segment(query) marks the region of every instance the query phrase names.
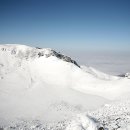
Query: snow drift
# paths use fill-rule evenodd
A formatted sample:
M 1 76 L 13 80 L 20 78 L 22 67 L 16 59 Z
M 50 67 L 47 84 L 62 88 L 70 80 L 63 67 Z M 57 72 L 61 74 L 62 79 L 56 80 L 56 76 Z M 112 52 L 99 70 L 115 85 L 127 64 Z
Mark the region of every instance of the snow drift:
M 104 127 L 100 126 L 101 125 L 97 122 L 99 121 L 97 121 L 91 117 L 88 116 L 83 114 L 79 114 L 81 115 L 77 115 L 77 117 L 75 117 L 67 127 L 66 130 L 99 130 L 100 127 L 100 129 Z

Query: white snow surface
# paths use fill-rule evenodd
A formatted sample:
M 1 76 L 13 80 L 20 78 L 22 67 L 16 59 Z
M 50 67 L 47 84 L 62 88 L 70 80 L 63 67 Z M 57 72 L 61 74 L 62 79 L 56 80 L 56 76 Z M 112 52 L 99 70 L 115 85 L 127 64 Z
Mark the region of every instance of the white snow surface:
M 60 130 L 64 129 L 69 130 L 97 130 L 102 123 L 106 129 L 115 129 L 107 125 L 103 124 L 102 120 L 100 120 L 102 116 L 107 115 L 104 122 L 108 122 L 107 116 L 111 118 L 116 115 L 110 113 L 116 111 L 115 107 L 121 108 L 120 112 L 116 117 L 122 116 L 124 117 L 119 119 L 123 120 L 126 113 L 122 110 L 127 109 L 127 117 L 129 118 L 130 107 L 128 102 L 130 97 L 130 84 L 129 73 L 124 77 L 119 77 L 105 74 L 91 67 L 79 66 L 75 61 L 68 57 L 56 52 L 49 48 L 39 48 L 31 47 L 23 45 L 18 45 L 13 44 L 9 45 L 0 45 L 0 111 L 0 126 L 4 128 L 11 129 L 24 129 L 20 126 L 25 126 L 29 129 L 48 129 Z M 120 125 L 120 128 L 115 128 L 119 130 L 125 130 L 129 129 L 130 122 L 127 118 L 125 123 Z M 90 113 L 101 110 L 100 114 L 91 115 Z M 114 102 L 117 100 L 122 103 L 120 106 Z M 80 114 L 87 112 L 85 111 L 89 111 L 90 116 L 86 116 L 86 114 Z M 114 107 L 107 107 L 112 102 Z M 104 107 L 102 106 L 105 104 L 109 104 Z M 123 106 L 123 104 L 127 104 L 127 105 Z M 97 118 L 98 122 L 95 122 Z M 127 103 L 124 102 L 127 100 Z M 56 125 L 60 124 L 60 126 Z
M 66 130 L 98 130 L 99 127 L 100 129 L 100 127 L 99 123 L 95 121 L 95 120 L 88 116 L 83 114 L 79 114 L 81 115 L 77 115 L 77 117 L 72 120 L 70 124 L 66 127 Z

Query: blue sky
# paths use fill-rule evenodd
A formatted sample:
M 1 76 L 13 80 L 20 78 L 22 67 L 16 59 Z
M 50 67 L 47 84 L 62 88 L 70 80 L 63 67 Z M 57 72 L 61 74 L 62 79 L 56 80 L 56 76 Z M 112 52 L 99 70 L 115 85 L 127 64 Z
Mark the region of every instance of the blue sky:
M 16 44 L 24 44 L 32 46 L 47 47 L 53 48 L 59 50 L 69 49 L 70 50 L 100 50 L 98 51 L 105 50 L 119 50 L 130 51 L 130 0 L 0 0 L 0 44 L 8 44 L 12 43 Z

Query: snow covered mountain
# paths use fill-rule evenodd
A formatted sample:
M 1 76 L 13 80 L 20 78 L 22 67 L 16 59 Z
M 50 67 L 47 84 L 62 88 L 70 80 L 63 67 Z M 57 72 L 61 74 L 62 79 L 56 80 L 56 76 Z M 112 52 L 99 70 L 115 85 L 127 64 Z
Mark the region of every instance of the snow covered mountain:
M 61 121 L 66 120 L 72 117 L 76 114 L 90 110 L 96 109 L 114 100 L 125 99 L 129 99 L 130 89 L 130 80 L 128 76 L 124 77 L 120 77 L 108 75 L 98 71 L 93 68 L 78 65 L 76 62 L 69 57 L 48 48 L 31 47 L 23 45 L 13 45 L 0 45 L 0 104 L 0 124 L 6 127 L 12 120 L 21 119 L 31 120 L 35 119 L 40 120 L 45 123 L 52 122 L 57 122 Z M 93 125 L 93 130 L 97 130 L 97 127 Z M 87 118 L 91 123 L 91 119 Z M 89 127 L 92 128 L 92 126 Z

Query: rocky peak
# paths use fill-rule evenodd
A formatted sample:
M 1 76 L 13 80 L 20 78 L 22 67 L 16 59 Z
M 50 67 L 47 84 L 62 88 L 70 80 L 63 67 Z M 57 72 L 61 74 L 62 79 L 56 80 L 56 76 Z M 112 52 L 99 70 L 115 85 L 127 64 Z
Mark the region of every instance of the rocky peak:
M 23 45 L 8 44 L 4 45 L 0 45 L 0 52 L 6 53 L 5 52 L 12 54 L 10 55 L 13 55 L 18 58 L 25 59 L 32 59 L 39 58 L 43 56 L 47 58 L 51 56 L 53 56 L 57 57 L 57 58 L 67 62 L 73 63 L 74 64 L 78 67 L 80 67 L 77 63 L 77 62 L 73 60 L 69 57 L 57 52 L 54 50 L 50 48 L 46 48 L 32 47 L 27 46 Z

